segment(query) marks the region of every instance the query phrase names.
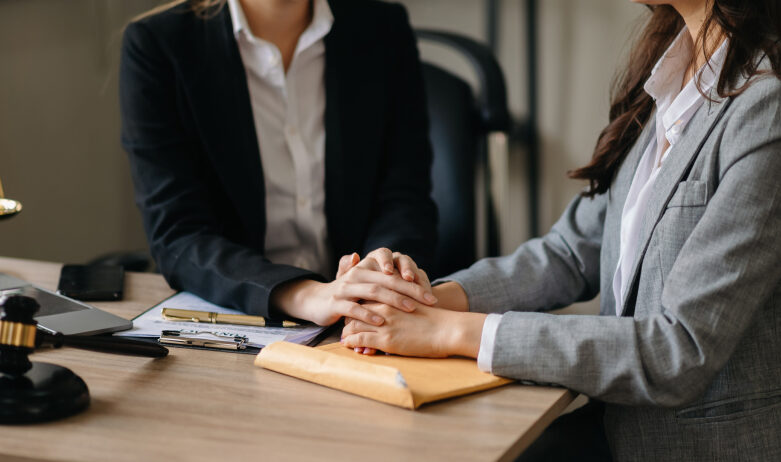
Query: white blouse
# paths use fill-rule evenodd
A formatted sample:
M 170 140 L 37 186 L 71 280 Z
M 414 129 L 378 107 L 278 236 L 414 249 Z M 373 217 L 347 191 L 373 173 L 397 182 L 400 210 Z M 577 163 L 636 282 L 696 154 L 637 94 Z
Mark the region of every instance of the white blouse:
M 329 277 L 334 275 L 335 269 L 329 264 L 331 260 L 325 212 L 325 117 L 326 98 L 324 74 L 325 70 L 325 54 L 324 37 L 330 32 L 333 22 L 332 12 L 326 0 L 314 0 L 312 21 L 299 38 L 292 60 L 286 74 L 279 49 L 273 44 L 255 36 L 249 27 L 239 0 L 228 0 L 234 33 L 245 70 L 265 183 L 266 216 L 265 255 L 271 262 L 304 268 Z

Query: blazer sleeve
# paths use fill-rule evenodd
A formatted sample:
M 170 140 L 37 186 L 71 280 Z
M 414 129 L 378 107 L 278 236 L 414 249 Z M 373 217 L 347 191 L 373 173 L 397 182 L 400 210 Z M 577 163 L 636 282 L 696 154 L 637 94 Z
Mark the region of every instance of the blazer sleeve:
M 369 252 L 377 248 L 384 247 L 407 254 L 413 258 L 421 268 L 426 269 L 432 264 L 437 237 L 437 209 L 431 197 L 431 173 L 432 151 L 429 139 L 427 108 L 420 61 L 415 38 L 409 23 L 406 11 L 401 5 L 388 5 L 389 9 L 386 47 L 391 51 L 392 58 L 386 69 L 393 74 L 387 79 L 390 87 L 388 100 L 390 104 L 387 149 L 380 167 L 380 180 L 363 252 Z
M 545 236 L 526 242 L 508 256 L 481 259 L 470 267 L 440 279 L 434 282 L 456 281 L 463 287 L 468 297 L 470 311 L 488 313 L 503 313 L 509 311 L 533 311 L 548 310 L 591 299 L 599 293 L 600 283 L 600 256 L 607 199 L 606 194 L 591 198 L 578 196 L 568 206 L 559 220 Z
M 778 126 L 781 103 L 781 84 L 773 77 L 775 88 L 771 93 L 761 92 L 754 105 L 746 104 L 728 120 L 721 137 L 719 183 L 702 216 L 685 242 L 665 279 L 661 295 L 661 305 L 638 309 L 645 303 L 660 303 L 637 299 L 636 312 L 652 313 L 641 318 L 603 316 L 557 316 L 540 313 L 506 313 L 499 325 L 492 361 L 492 372 L 499 375 L 547 383 L 556 383 L 608 402 L 636 405 L 681 406 L 699 397 L 730 358 L 760 310 L 769 305 L 781 281 L 781 183 L 777 180 L 781 167 L 781 131 Z
M 318 275 L 292 266 L 273 264 L 260 253 L 228 238 L 223 231 L 219 186 L 198 144 L 197 135 L 185 130 L 182 114 L 188 105 L 177 96 L 177 81 L 174 66 L 150 27 L 143 22 L 134 22 L 127 27 L 123 39 L 120 70 L 120 101 L 122 120 L 122 144 L 128 154 L 135 190 L 135 200 L 141 212 L 152 253 L 160 270 L 172 288 L 192 292 L 212 302 L 263 316 L 270 316 L 269 297 L 274 288 L 285 282 L 301 278 L 324 279 Z

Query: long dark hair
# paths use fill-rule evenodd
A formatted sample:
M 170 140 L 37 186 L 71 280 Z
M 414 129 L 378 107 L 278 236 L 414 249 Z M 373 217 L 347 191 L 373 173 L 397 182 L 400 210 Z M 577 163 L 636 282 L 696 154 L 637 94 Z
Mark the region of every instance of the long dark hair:
M 651 16 L 640 37 L 630 53 L 628 65 L 616 78 L 612 94 L 608 125 L 600 133 L 591 162 L 587 165 L 568 173 L 570 178 L 588 180 L 590 186 L 583 194 L 587 196 L 593 196 L 607 191 L 621 163 L 637 139 L 653 112 L 654 102 L 644 90 L 644 85 L 654 66 L 684 26 L 682 18 L 670 5 L 651 7 Z M 779 0 L 709 0 L 707 16 L 695 44 L 709 57 L 718 43 L 710 39 L 714 32 L 723 34 L 729 41 L 724 64 L 715 90 L 721 98 L 741 94 L 749 85 L 749 81 L 737 88 L 741 77 L 748 78 L 758 74 L 758 55 L 763 53 L 768 56 L 774 76 L 781 78 L 781 10 Z

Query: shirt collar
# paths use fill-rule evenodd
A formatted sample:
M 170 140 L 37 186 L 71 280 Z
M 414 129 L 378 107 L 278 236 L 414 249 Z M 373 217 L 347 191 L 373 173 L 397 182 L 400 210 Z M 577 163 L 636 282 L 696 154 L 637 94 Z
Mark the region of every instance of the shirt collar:
M 688 28 L 684 27 L 679 33 L 659 60 L 655 65 L 649 77 L 644 86 L 645 91 L 656 100 L 660 99 L 672 92 L 676 93 L 680 88 L 684 72 L 693 55 L 691 41 L 683 34 L 688 34 Z
M 234 36 L 238 38 L 242 30 L 250 31 L 243 9 L 240 4 L 239 0 L 227 0 L 227 3 L 232 23 Z
M 313 0 L 313 16 L 310 24 L 299 39 L 297 46 L 296 53 L 308 48 L 315 43 L 323 39 L 330 31 L 333 25 L 334 19 L 333 15 L 327 0 Z
M 654 67 L 649 78 L 644 85 L 645 91 L 656 100 L 678 93 L 681 89 L 681 84 L 686 68 L 691 60 L 694 52 L 691 40 L 683 34 L 690 33 L 685 25 Z M 723 66 L 726 55 L 728 40 L 724 40 L 704 66 L 698 70 L 694 78 L 690 83 L 696 83 L 698 79 L 702 90 L 707 93 L 716 85 Z
M 313 17 L 311 22 L 300 38 L 296 51 L 302 50 L 310 46 L 327 35 L 331 28 L 334 20 L 333 15 L 327 0 L 313 0 Z M 249 26 L 242 7 L 239 0 L 227 0 L 229 10 L 233 26 L 234 37 L 238 38 L 242 32 L 251 38 L 256 39 Z

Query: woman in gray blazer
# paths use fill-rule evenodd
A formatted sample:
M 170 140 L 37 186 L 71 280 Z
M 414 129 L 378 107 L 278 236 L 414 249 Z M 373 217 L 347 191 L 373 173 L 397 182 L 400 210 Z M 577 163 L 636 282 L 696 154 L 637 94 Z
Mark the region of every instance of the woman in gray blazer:
M 781 79 L 781 7 L 778 0 L 683 0 L 653 3 L 651 16 L 614 91 L 609 123 L 599 137 L 591 163 L 569 175 L 589 182 L 589 187 L 573 200 L 549 234 L 521 245 L 512 255 L 482 260 L 440 281 L 435 288 L 439 308 L 420 307 L 410 314 L 378 304 L 368 305 L 387 321 L 378 327 L 351 320 L 343 332 L 343 343 L 349 347 L 420 356 L 460 355 L 478 358 L 480 367 L 497 375 L 564 386 L 594 398 L 586 411 L 580 412 L 602 436 L 589 438 L 592 448 L 571 445 L 575 452 L 546 453 L 546 460 L 609 458 L 624 460 L 781 460 Z M 543 311 L 596 297 L 601 296 L 601 316 L 556 316 Z M 383 251 L 358 264 L 383 266 L 390 257 Z M 569 439 L 586 428 L 563 433 Z

